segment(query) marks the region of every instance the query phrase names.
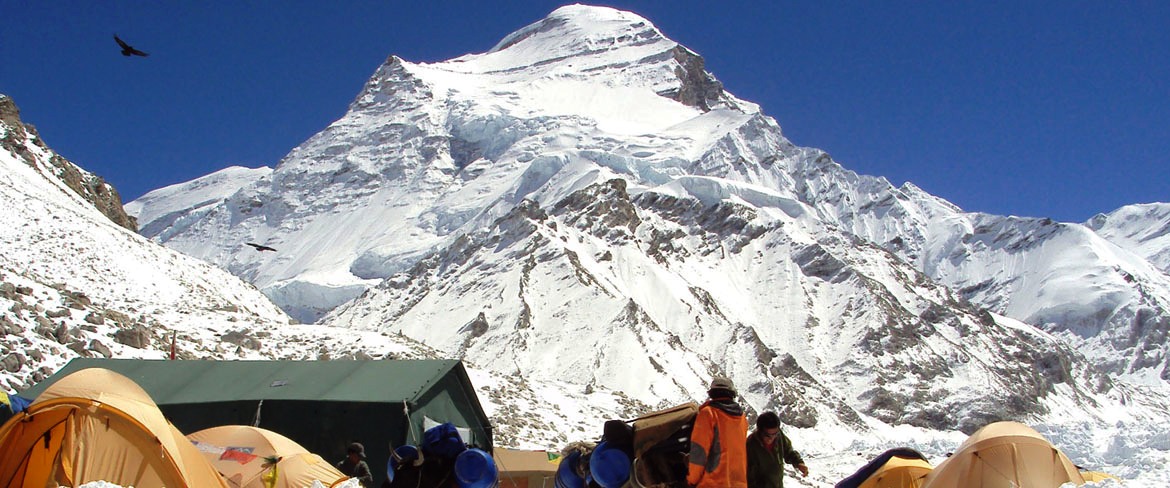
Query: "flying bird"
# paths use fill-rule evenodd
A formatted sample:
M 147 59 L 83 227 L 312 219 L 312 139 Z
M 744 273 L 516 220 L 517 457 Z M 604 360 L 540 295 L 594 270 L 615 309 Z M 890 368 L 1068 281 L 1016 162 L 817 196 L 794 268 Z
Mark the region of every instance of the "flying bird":
M 273 251 L 273 252 L 277 251 L 276 249 L 268 246 L 252 243 L 247 241 L 245 244 L 254 248 L 258 251 Z
M 145 57 L 150 55 L 145 52 L 139 50 L 131 46 L 121 39 L 115 34 L 114 37 L 115 40 L 122 49 L 121 54 L 125 56 L 130 56 L 135 55 Z

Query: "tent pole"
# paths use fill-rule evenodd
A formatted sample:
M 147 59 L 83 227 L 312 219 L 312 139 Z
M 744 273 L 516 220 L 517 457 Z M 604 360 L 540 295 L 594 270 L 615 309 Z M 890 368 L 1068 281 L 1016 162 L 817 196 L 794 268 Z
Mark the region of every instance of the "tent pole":
M 252 425 L 254 427 L 259 427 L 261 418 L 261 408 L 264 400 L 261 398 L 257 406 Z

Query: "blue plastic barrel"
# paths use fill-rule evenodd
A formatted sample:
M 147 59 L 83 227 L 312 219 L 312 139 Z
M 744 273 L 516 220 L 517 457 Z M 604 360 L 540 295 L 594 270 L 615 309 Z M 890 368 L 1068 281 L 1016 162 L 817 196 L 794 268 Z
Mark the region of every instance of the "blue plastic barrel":
M 584 488 L 585 482 L 577 473 L 576 469 L 580 459 L 580 452 L 575 451 L 562 458 L 559 464 L 554 481 L 555 488 Z
M 590 471 L 593 481 L 603 488 L 619 488 L 624 485 L 629 478 L 631 470 L 631 461 L 629 455 L 621 449 L 603 441 L 597 445 L 590 457 Z
M 498 470 L 492 457 L 484 451 L 476 448 L 472 448 L 464 451 L 458 455 L 455 461 L 455 472 L 457 482 L 460 488 L 493 488 L 498 486 Z
M 420 451 L 416 446 L 408 445 L 403 445 L 395 449 L 387 463 L 387 471 L 388 481 L 392 482 L 395 478 L 395 473 L 399 466 L 410 465 L 420 457 Z

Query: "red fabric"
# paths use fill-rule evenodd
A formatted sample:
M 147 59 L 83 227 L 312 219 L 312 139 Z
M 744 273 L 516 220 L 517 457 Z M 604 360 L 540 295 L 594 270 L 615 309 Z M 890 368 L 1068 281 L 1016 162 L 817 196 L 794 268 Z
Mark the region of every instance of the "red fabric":
M 241 464 L 246 464 L 257 458 L 258 456 L 249 453 L 239 448 L 232 448 L 228 447 L 220 457 L 221 460 L 232 460 L 240 463 Z

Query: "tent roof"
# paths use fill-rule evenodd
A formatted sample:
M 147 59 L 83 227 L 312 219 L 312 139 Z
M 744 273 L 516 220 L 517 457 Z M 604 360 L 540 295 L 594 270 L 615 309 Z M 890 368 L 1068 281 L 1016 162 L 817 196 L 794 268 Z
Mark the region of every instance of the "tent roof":
M 327 485 L 349 478 L 318 455 L 310 452 L 294 441 L 276 432 L 257 427 L 238 425 L 228 425 L 210 428 L 189 434 L 186 438 L 193 442 L 211 465 L 234 487 L 263 487 L 262 477 L 268 469 L 264 458 L 275 455 L 281 458 L 277 463 L 279 474 L 277 485 L 282 488 L 296 488 L 308 486 L 316 479 Z
M 1006 486 L 1009 482 L 1020 486 L 1058 486 L 1069 481 L 1078 484 L 1084 483 L 1082 477 L 1068 457 L 1035 430 L 1021 423 L 1007 421 L 993 423 L 983 427 L 971 435 L 953 454 L 927 475 L 925 486 L 937 488 L 969 486 Z
M 52 377 L 25 392 L 29 396 L 38 395 L 58 379 L 78 370 L 97 367 L 113 370 L 131 379 L 148 392 L 155 403 L 160 405 L 248 400 L 299 400 L 369 402 L 399 402 L 416 400 L 453 370 L 464 385 L 473 389 L 460 360 L 369 360 L 300 361 L 284 360 L 261 361 L 104 359 L 76 358 Z M 483 408 L 473 394 L 469 396 L 481 413 Z
M 1046 444 L 1051 444 L 1040 433 L 1028 426 L 1019 422 L 1009 421 L 1002 421 L 989 424 L 979 429 L 963 442 L 956 452 L 961 451 L 970 446 L 991 439 L 996 439 L 996 442 L 1006 443 L 1011 442 L 1013 438 L 1032 438 L 1041 441 Z
M 875 476 L 888 471 L 893 471 L 900 468 L 904 468 L 925 474 L 933 468 L 922 453 L 916 450 L 908 448 L 895 448 L 886 451 L 876 457 L 852 475 L 837 483 L 834 488 L 855 488 L 867 485 Z
M 242 446 L 254 448 L 250 453 L 263 456 L 276 455 L 283 457 L 290 457 L 295 454 L 310 453 L 305 448 L 294 441 L 276 432 L 258 427 L 241 425 L 226 425 L 206 429 L 189 434 L 185 437 L 193 441 L 216 444 L 222 447 L 235 446 Z
M 28 409 L 0 427 L 0 444 L 6 449 L 4 459 L 0 461 L 0 478 L 6 477 L 23 486 L 41 485 L 53 481 L 54 472 L 63 473 L 78 483 L 105 480 L 128 486 L 136 486 L 180 483 L 184 486 L 227 487 L 226 483 L 181 432 L 168 422 L 148 394 L 131 380 L 115 372 L 100 368 L 87 368 L 61 377 L 37 396 Z M 63 457 L 60 453 L 64 449 L 70 453 Z

